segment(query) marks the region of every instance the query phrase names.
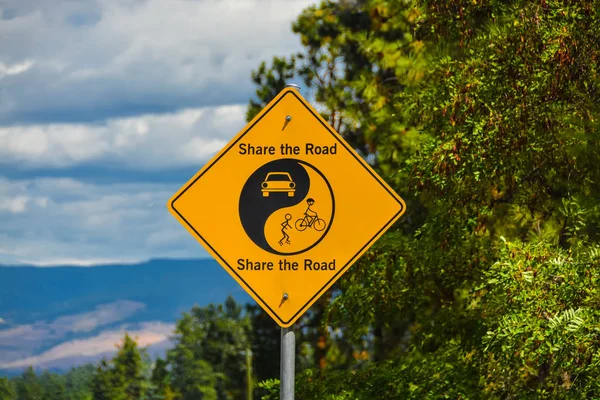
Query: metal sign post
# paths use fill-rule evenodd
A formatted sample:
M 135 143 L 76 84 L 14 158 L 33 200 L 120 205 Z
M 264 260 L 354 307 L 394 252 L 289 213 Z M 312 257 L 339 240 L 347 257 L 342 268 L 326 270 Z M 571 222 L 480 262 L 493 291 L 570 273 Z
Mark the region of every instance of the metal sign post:
M 295 335 L 291 326 L 286 328 L 281 328 L 280 367 L 280 400 L 294 400 L 295 374 Z M 287 84 L 286 86 L 294 89 L 300 92 L 300 87 L 293 84 Z M 288 299 L 288 294 L 284 292 L 283 297 L 284 301 Z
M 295 368 L 295 335 L 291 327 L 287 328 L 281 328 L 281 345 L 280 368 L 280 396 L 281 400 L 294 400 Z

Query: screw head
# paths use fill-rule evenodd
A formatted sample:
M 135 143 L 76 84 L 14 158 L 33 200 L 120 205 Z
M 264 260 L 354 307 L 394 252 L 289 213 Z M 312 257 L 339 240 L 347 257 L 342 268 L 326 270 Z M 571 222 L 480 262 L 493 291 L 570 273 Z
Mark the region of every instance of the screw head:
M 289 297 L 287 293 L 284 293 L 283 296 L 283 300 L 287 300 Z
M 285 117 L 287 118 L 285 118 L 287 122 L 290 122 L 292 118 L 289 114 L 288 116 Z

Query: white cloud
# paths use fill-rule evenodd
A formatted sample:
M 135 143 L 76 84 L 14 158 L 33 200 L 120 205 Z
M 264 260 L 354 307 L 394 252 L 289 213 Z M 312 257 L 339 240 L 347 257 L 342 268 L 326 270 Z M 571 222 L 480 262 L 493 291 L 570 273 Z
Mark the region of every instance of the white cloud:
M 66 333 L 73 333 L 90 332 L 99 327 L 123 320 L 146 307 L 144 303 L 122 300 L 113 303 L 98 305 L 94 311 L 60 317 L 51 322 L 40 321 L 33 324 L 15 326 L 8 329 L 0 330 L 0 343 L 4 346 L 13 346 L 27 342 L 35 342 L 45 340 L 62 338 Z
M 100 118 L 137 109 L 175 109 L 188 106 L 229 104 L 232 98 L 246 99 L 251 92 L 250 72 L 263 60 L 268 60 L 274 55 L 286 55 L 300 49 L 299 39 L 291 33 L 290 22 L 314 0 L 144 0 L 90 0 L 73 2 L 68 0 L 10 0 L 3 8 L 0 30 L 2 49 L 0 74 L 4 72 L 3 89 L 0 93 L 0 123 L 10 123 L 16 120 L 56 120 L 60 118 Z
M 86 265 L 120 261 L 133 262 L 155 257 L 191 257 L 206 256 L 200 245 L 178 223 L 167 211 L 166 203 L 181 184 L 133 183 L 105 184 L 92 184 L 66 178 L 42 178 L 26 180 L 10 180 L 0 177 L 0 198 L 11 198 L 24 197 L 37 200 L 28 202 L 26 211 L 18 213 L 0 210 L 0 264 L 13 264 L 30 263 L 38 265 L 82 264 Z
M 24 72 L 28 71 L 32 67 L 34 63 L 28 59 L 23 62 L 11 65 L 7 65 L 0 62 L 0 79 L 4 77 L 4 76 L 17 75 Z
M 119 301 L 114 303 L 98 305 L 94 311 L 73 315 L 60 317 L 50 324 L 50 329 L 54 331 L 65 332 L 90 332 L 101 326 L 107 325 L 114 322 L 120 321 L 145 308 L 145 304 L 139 302 L 129 301 Z
M 190 165 L 200 165 L 224 146 L 229 138 L 235 135 L 245 124 L 245 105 L 228 106 L 187 109 L 172 113 L 158 115 L 152 114 L 126 118 L 110 119 L 103 124 L 67 124 L 23 125 L 0 127 L 0 164 L 9 165 L 14 168 L 49 167 L 64 167 L 100 161 L 133 169 L 157 169 Z M 9 206 L 0 203 L 0 210 Z
M 0 369 L 13 369 L 26 367 L 31 365 L 38 367 L 47 367 L 58 361 L 66 359 L 100 357 L 111 354 L 115 352 L 115 345 L 120 344 L 124 335 L 127 331 L 126 326 L 122 328 L 105 332 L 91 338 L 70 341 L 60 344 L 41 354 L 9 361 L 0 360 Z M 170 324 L 159 322 L 151 322 L 142 324 L 138 329 L 128 331 L 129 335 L 135 338 L 140 347 L 145 347 L 164 343 L 168 343 L 170 337 L 174 329 L 174 324 Z
M 0 211 L 8 211 L 12 213 L 21 213 L 26 210 L 26 206 L 30 199 L 26 196 L 18 196 L 11 198 L 0 198 Z
M 141 259 L 139 257 L 127 258 L 91 258 L 87 257 L 83 258 L 71 257 L 55 257 L 51 256 L 43 259 L 37 258 L 22 258 L 23 253 L 16 251 L 12 253 L 6 252 L 8 254 L 20 256 L 13 266 L 26 265 L 40 267 L 72 266 L 83 267 L 93 267 L 98 266 L 119 264 L 120 265 L 132 265 L 137 264 L 142 261 L 147 261 L 147 258 Z M 2 254 L 2 249 L 0 249 L 0 254 Z
M 0 341 L 3 346 L 15 346 L 24 342 L 31 341 L 35 341 L 43 339 L 48 330 L 44 329 L 38 329 L 33 325 L 21 325 L 8 329 L 0 330 Z
M 146 305 L 139 302 L 123 300 L 112 303 L 99 305 L 92 311 L 60 317 L 51 322 L 41 321 L 31 324 L 14 326 L 0 330 L 0 365 L 12 362 L 17 359 L 29 356 L 45 346 L 50 345 L 62 340 L 69 334 L 84 334 L 123 320 L 144 309 Z

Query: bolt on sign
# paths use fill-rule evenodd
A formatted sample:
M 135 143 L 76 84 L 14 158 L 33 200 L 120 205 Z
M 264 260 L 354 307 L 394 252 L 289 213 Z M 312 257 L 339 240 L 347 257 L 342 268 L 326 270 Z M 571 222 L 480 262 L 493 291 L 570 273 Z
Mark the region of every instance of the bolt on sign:
M 310 105 L 298 92 L 287 87 L 168 201 L 168 209 L 206 249 L 281 327 L 289 327 L 405 212 L 405 203 Z

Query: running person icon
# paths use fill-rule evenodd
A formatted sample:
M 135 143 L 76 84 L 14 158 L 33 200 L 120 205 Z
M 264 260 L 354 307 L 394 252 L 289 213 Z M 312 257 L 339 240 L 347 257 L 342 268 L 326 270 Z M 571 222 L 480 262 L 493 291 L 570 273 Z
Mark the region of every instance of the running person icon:
M 281 224 L 282 228 L 281 230 L 283 234 L 283 238 L 279 240 L 279 244 L 283 246 L 283 244 L 284 239 L 286 244 L 290 244 L 289 235 L 284 231 L 288 228 L 292 228 L 289 222 L 292 217 L 289 213 L 285 215 L 285 221 Z

